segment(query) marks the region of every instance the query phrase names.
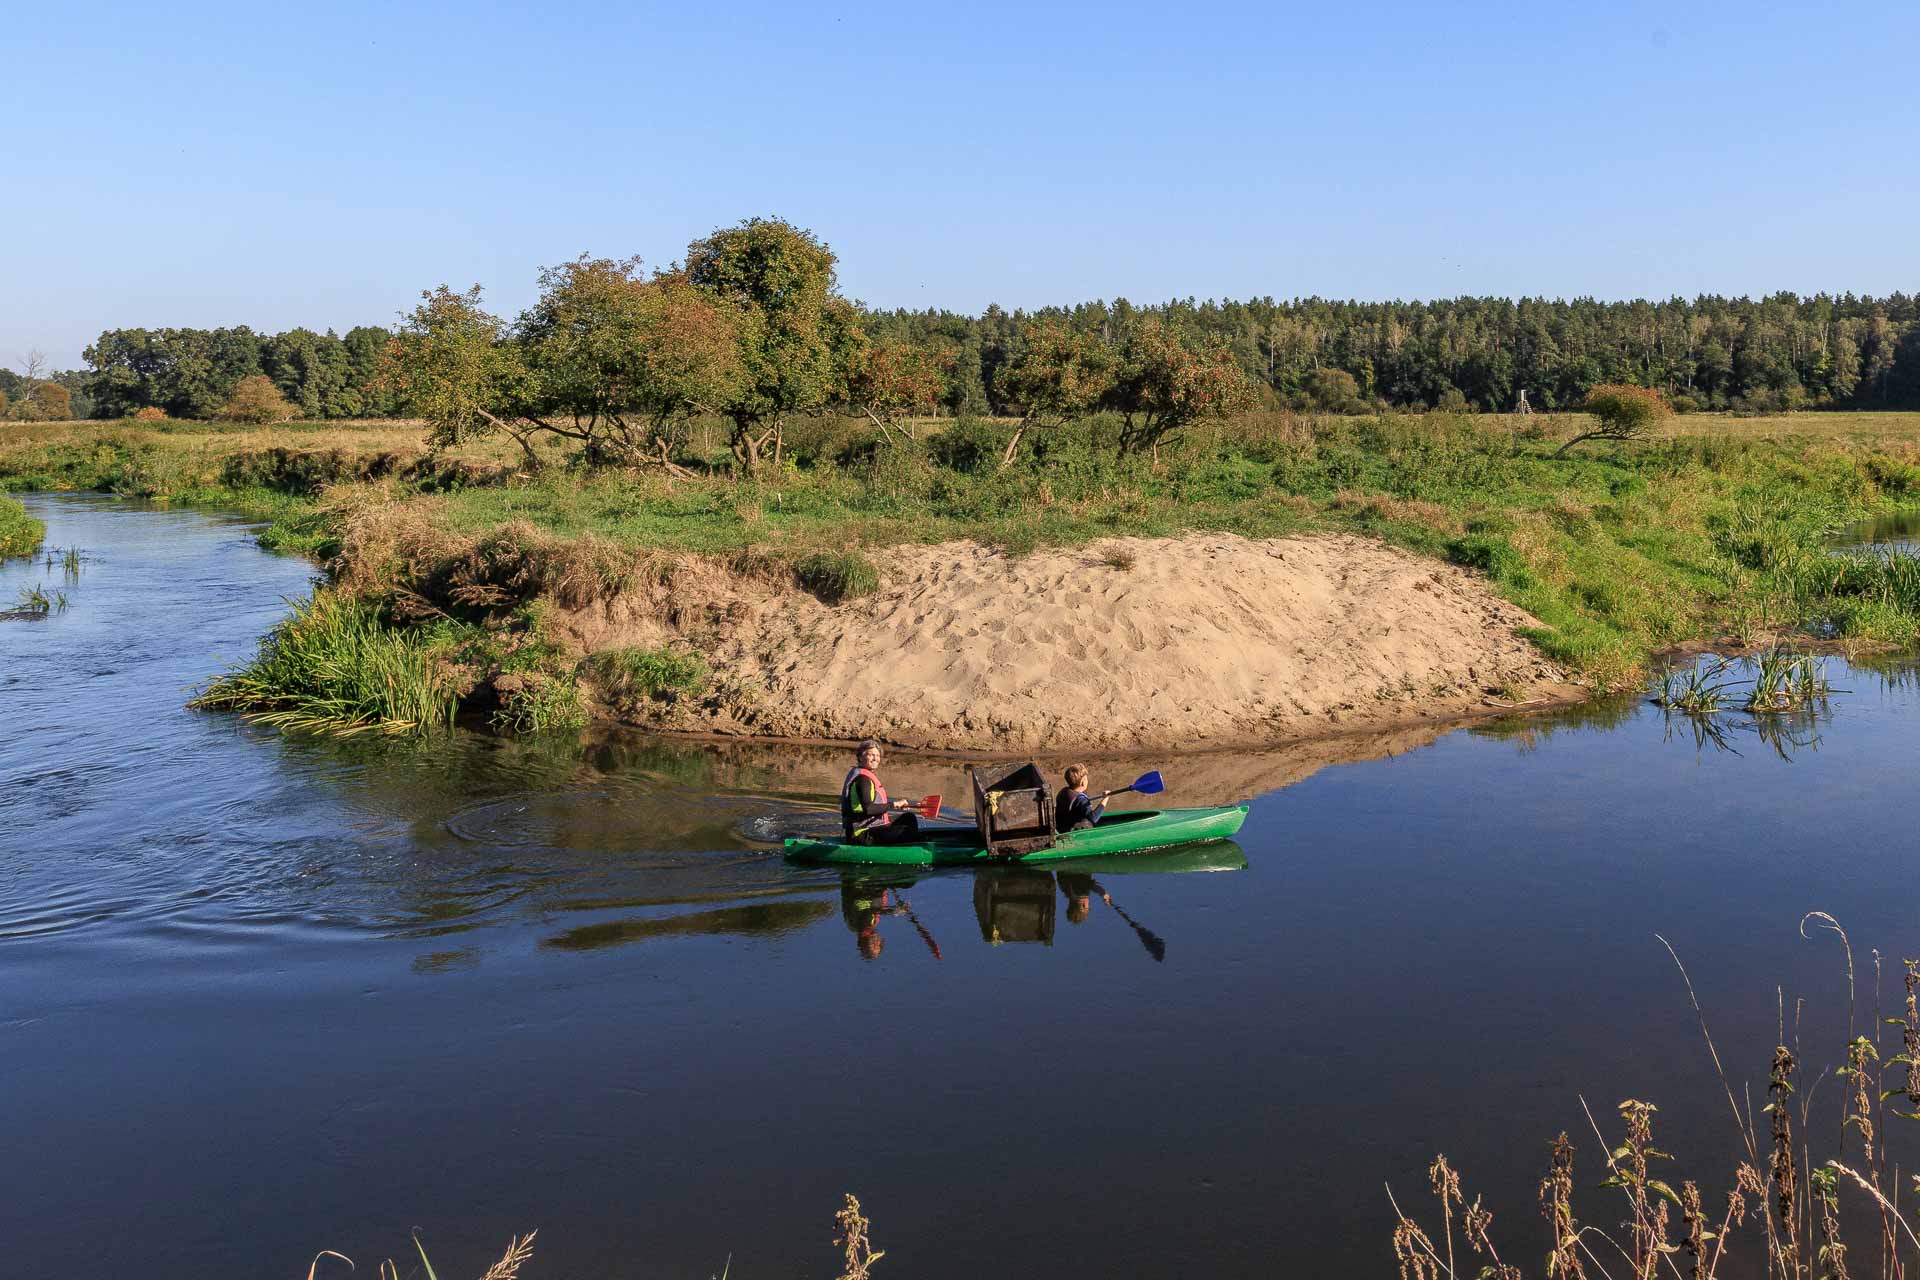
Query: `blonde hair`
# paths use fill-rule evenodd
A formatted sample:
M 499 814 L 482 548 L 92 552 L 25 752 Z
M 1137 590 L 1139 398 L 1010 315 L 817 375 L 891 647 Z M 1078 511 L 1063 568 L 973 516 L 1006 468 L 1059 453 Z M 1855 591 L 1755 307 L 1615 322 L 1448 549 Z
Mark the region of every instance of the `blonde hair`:
M 1071 789 L 1085 784 L 1088 778 L 1088 767 L 1084 764 L 1077 763 L 1068 765 L 1065 771 L 1065 777 L 1066 785 Z

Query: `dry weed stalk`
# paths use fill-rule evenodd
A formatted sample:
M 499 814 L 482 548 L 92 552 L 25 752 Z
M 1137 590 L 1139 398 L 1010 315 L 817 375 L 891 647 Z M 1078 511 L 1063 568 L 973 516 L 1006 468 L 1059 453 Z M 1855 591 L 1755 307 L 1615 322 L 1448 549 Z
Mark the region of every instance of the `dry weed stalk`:
M 860 1202 L 852 1193 L 846 1193 L 844 1207 L 836 1213 L 835 1219 L 840 1231 L 834 1242 L 844 1247 L 845 1270 L 839 1280 L 869 1280 L 871 1268 L 884 1256 L 884 1251 L 875 1251 L 869 1238 L 870 1222 L 862 1213 Z
M 1840 1156 L 1857 1132 L 1861 1146 L 1858 1170 L 1832 1158 L 1817 1166 L 1809 1144 L 1815 1088 L 1795 1088 L 1804 1057 L 1798 1046 L 1801 1000 L 1789 1027 L 1783 990 L 1780 994 L 1780 1036 L 1770 1065 L 1764 1110 L 1771 1118 L 1763 1140 L 1749 1101 L 1744 1111 L 1730 1085 L 1685 966 L 1664 938 L 1682 978 L 1748 1157 L 1737 1165 L 1718 1225 L 1711 1220 L 1699 1183 L 1685 1180 L 1678 1191 L 1652 1175 L 1652 1161 L 1673 1158 L 1654 1147 L 1652 1104 L 1630 1099 L 1618 1104 L 1625 1136 L 1613 1147 L 1588 1112 L 1611 1174 L 1601 1185 L 1620 1188 L 1630 1209 L 1621 1240 L 1577 1221 L 1573 1204 L 1574 1148 L 1564 1131 L 1552 1144 L 1548 1173 L 1539 1186 L 1539 1202 L 1552 1236 L 1545 1269 L 1548 1280 L 1609 1280 L 1624 1273 L 1610 1267 L 1616 1254 L 1632 1269 L 1633 1279 L 1717 1280 L 1729 1253 L 1729 1240 L 1752 1211 L 1765 1238 L 1764 1273 L 1775 1280 L 1852 1280 L 1860 1254 L 1844 1240 L 1840 1187 L 1849 1180 L 1872 1200 L 1880 1216 L 1879 1280 L 1905 1280 L 1904 1251 L 1920 1255 L 1920 1235 L 1898 1212 L 1898 1167 L 1888 1187 L 1887 1114 L 1920 1121 L 1920 960 L 1906 960 L 1906 1016 L 1883 1020 L 1902 1029 L 1902 1054 L 1882 1060 L 1874 1036 L 1855 1034 L 1855 968 L 1846 934 L 1830 915 L 1812 911 L 1802 920 L 1837 934 L 1846 950 L 1849 1036 L 1844 1063 L 1829 1073 L 1842 1077 Z M 1456 1268 L 1452 1233 L 1457 1209 L 1467 1244 L 1493 1262 L 1478 1269 L 1477 1280 L 1520 1280 L 1520 1269 L 1501 1263 L 1490 1237 L 1491 1216 L 1478 1198 L 1466 1205 L 1458 1171 L 1442 1156 L 1428 1170 L 1430 1188 L 1440 1203 L 1444 1243 L 1438 1244 L 1393 1201 L 1396 1222 L 1392 1243 L 1402 1280 L 1465 1280 Z M 1669 1204 L 1679 1210 L 1681 1235 L 1669 1241 Z M 1875 952 L 1875 1019 L 1879 1021 L 1880 954 Z M 1893 1097 L 1904 1097 L 1907 1110 L 1886 1107 Z M 1903 1070 L 1884 1084 L 1881 1077 L 1892 1067 Z M 1792 1116 L 1797 1096 L 1799 1132 Z

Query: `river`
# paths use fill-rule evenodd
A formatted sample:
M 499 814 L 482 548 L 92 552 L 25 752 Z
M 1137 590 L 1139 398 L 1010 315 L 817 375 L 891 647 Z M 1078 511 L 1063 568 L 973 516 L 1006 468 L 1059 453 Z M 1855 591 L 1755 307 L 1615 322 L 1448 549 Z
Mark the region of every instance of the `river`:
M 1854 938 L 1862 1030 L 1872 1026 L 1873 946 L 1887 954 L 1887 1013 L 1915 934 L 1913 780 L 1920 700 L 1908 665 L 1830 666 L 1842 694 L 1777 736 L 1733 716 L 1718 743 L 1636 699 L 1527 719 L 1246 755 L 1096 764 L 1095 786 L 1148 762 L 1167 773 L 1170 802 L 1252 801 L 1238 842 L 1092 876 L 932 874 L 881 882 L 786 866 L 771 838 L 820 823 L 841 763 L 825 753 L 679 743 L 602 732 L 556 742 L 461 732 L 420 744 L 292 737 L 184 706 L 191 685 L 246 654 L 313 577 L 311 564 L 261 553 L 244 523 L 100 498 L 31 496 L 53 546 L 82 549 L 77 582 L 39 561 L 0 565 L 0 605 L 34 582 L 67 592 L 65 611 L 0 625 L 0 1238 L 17 1275 L 297 1275 L 323 1247 L 372 1264 L 408 1256 L 417 1226 L 441 1276 L 478 1275 L 514 1231 L 541 1229 L 533 1276 L 837 1275 L 831 1214 L 852 1190 L 873 1218 L 883 1277 L 1391 1274 L 1389 1182 L 1404 1203 L 1423 1202 L 1427 1160 L 1444 1150 L 1496 1211 L 1495 1235 L 1530 1265 L 1543 1247 L 1535 1194 L 1549 1138 L 1565 1128 L 1581 1147 L 1583 1187 L 1599 1179 L 1581 1098 L 1606 1122 L 1619 1098 L 1659 1102 L 1658 1135 L 1713 1198 L 1729 1181 L 1736 1135 L 1663 934 L 1685 958 L 1732 1076 L 1761 1088 L 1780 1016 L 1801 998 L 1809 1066 L 1835 1062 L 1846 1020 L 1845 960 L 1837 937 L 1798 925 L 1807 910 L 1830 911 Z M 898 791 L 961 790 L 951 762 L 893 761 Z M 1815 1112 L 1839 1129 L 1837 1086 Z

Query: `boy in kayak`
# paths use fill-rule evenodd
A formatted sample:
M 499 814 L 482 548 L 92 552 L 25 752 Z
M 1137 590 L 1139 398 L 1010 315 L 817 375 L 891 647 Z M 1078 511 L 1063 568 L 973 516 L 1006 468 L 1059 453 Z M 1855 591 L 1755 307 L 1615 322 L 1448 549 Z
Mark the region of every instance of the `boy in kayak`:
M 1058 794 L 1056 805 L 1056 830 L 1061 833 L 1095 826 L 1108 798 L 1104 794 L 1096 800 L 1088 795 L 1089 771 L 1086 765 L 1077 763 L 1068 766 L 1065 772 L 1066 785 Z
M 874 739 L 865 739 L 855 749 L 855 765 L 844 779 L 840 802 L 844 838 L 848 843 L 864 845 L 893 845 L 909 843 L 918 838 L 918 819 L 914 814 L 897 812 L 912 807 L 908 801 L 890 801 L 877 773 L 882 754 L 880 745 Z

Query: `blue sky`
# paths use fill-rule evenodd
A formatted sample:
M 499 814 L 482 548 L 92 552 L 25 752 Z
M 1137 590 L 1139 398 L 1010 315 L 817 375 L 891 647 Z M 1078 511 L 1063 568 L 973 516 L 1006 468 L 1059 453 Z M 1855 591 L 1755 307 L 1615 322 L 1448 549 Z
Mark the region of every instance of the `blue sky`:
M 1920 290 L 1920 5 L 1342 4 L 673 6 L 575 5 L 137 5 L 43 6 L 10 19 L 0 102 L 13 160 L 0 194 L 0 364 L 38 346 L 64 368 L 106 327 L 391 323 L 429 285 L 483 283 L 492 306 L 511 314 L 531 300 L 536 269 L 586 251 L 672 262 L 691 239 L 754 214 L 777 214 L 817 231 L 840 254 L 842 291 L 874 305 L 978 310 L 1100 298 L 1523 295 L 1623 297 L 1825 290 L 1881 293 Z

